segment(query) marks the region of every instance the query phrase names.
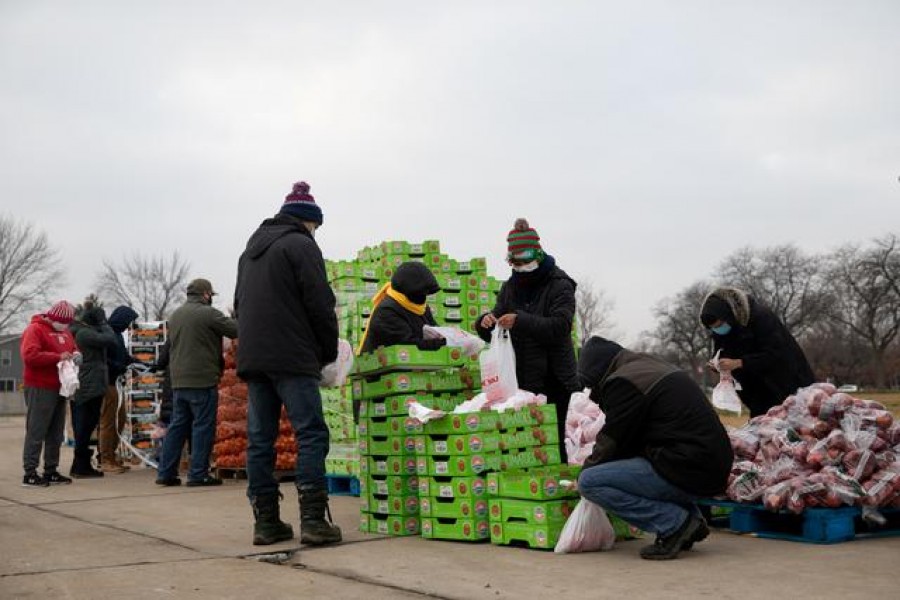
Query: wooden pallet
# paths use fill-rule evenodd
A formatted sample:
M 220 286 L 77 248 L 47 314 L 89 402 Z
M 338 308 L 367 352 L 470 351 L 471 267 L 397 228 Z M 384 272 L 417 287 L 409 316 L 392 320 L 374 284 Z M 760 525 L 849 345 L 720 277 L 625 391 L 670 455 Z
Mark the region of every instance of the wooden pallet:
M 761 504 L 747 504 L 716 500 L 704 500 L 699 504 L 715 507 L 729 508 L 731 512 L 725 517 L 711 521 L 712 526 L 723 526 L 736 533 L 750 534 L 756 537 L 787 540 L 807 543 L 828 544 L 843 542 L 868 537 L 883 537 L 900 536 L 900 509 L 879 509 L 889 522 L 883 527 L 873 528 L 861 519 L 861 509 L 857 507 L 823 508 L 807 508 L 800 515 L 784 511 L 773 512 L 768 510 Z
M 328 474 L 326 477 L 328 493 L 332 496 L 360 496 L 360 483 L 357 477 L 349 475 L 344 475 Z

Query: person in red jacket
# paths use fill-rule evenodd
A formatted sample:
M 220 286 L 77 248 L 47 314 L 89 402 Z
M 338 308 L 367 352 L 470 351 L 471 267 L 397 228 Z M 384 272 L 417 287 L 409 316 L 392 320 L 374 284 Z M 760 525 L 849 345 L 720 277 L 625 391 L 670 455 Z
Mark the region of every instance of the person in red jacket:
M 67 400 L 60 393 L 60 383 L 57 366 L 60 361 L 77 357 L 75 342 L 68 328 L 74 317 L 75 307 L 64 300 L 53 305 L 46 313 L 35 315 L 23 333 L 20 348 L 24 366 L 24 390 L 26 406 L 26 433 L 23 451 L 24 487 L 45 487 L 51 484 L 68 484 L 73 480 L 58 473 L 60 450 L 63 441 Z M 44 463 L 43 476 L 37 474 L 42 450 Z

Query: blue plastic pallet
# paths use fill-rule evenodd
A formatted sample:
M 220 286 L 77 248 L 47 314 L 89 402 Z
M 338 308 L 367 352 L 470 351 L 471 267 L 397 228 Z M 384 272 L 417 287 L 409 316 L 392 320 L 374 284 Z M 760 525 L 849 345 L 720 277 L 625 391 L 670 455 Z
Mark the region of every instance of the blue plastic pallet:
M 888 519 L 888 523 L 884 528 L 872 529 L 861 520 L 861 508 L 855 507 L 825 508 L 807 508 L 800 515 L 784 511 L 774 512 L 770 511 L 760 504 L 746 504 L 720 500 L 701 500 L 700 505 L 731 508 L 731 514 L 726 518 L 713 520 L 709 523 L 714 526 L 723 525 L 735 533 L 750 534 L 760 538 L 781 539 L 806 543 L 829 544 L 853 540 L 862 537 L 884 537 L 900 535 L 900 509 L 880 509 L 881 513 Z
M 326 474 L 327 486 L 329 495 L 338 496 L 360 496 L 360 483 L 358 477 L 347 475 L 340 475 Z

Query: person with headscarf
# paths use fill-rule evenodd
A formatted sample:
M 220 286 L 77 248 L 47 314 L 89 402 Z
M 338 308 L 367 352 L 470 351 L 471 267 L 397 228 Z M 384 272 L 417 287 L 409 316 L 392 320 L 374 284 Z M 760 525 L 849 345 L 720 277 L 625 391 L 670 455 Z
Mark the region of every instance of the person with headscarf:
M 816 379 L 800 345 L 773 311 L 745 292 L 734 287 L 720 287 L 711 291 L 704 300 L 700 313 L 700 322 L 711 333 L 715 351 L 720 351 L 718 367 L 721 371 L 729 371 L 742 388 L 737 393 L 751 412 L 751 417 L 765 414 L 768 409 L 781 403 L 798 389 L 812 384 Z
M 476 331 L 483 340 L 490 342 L 492 330 L 497 327 L 510 331 L 516 358 L 516 374 L 519 388 L 533 393 L 546 395 L 548 402 L 556 407 L 559 444 L 562 462 L 566 462 L 565 445 L 565 423 L 569 399 L 572 393 L 579 390 L 572 333 L 576 304 L 575 296 L 576 282 L 556 265 L 555 259 L 543 250 L 538 233 L 522 218 L 518 218 L 507 237 L 508 250 L 506 258 L 512 270 L 510 278 L 502 285 L 494 308 L 476 321 Z
M 709 530 L 695 503 L 698 498 L 724 493 L 733 461 L 733 454 L 728 435 L 702 390 L 688 373 L 654 356 L 630 351 L 612 341 L 594 336 L 586 342 L 579 357 L 578 370 L 581 385 L 591 389 L 590 397 L 605 413 L 606 423 L 597 436 L 592 454 L 585 461 L 577 485 L 582 496 L 644 531 L 656 533 L 655 543 L 641 549 L 641 558 L 653 560 L 673 559 L 707 537 Z

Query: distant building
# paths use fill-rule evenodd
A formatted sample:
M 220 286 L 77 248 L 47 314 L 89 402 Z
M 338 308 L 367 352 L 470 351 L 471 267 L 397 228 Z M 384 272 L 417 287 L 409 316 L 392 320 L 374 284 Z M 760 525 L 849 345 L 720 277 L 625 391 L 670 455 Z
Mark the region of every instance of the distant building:
M 0 415 L 16 415 L 25 413 L 24 395 L 22 390 L 24 365 L 20 353 L 21 333 L 0 335 Z

